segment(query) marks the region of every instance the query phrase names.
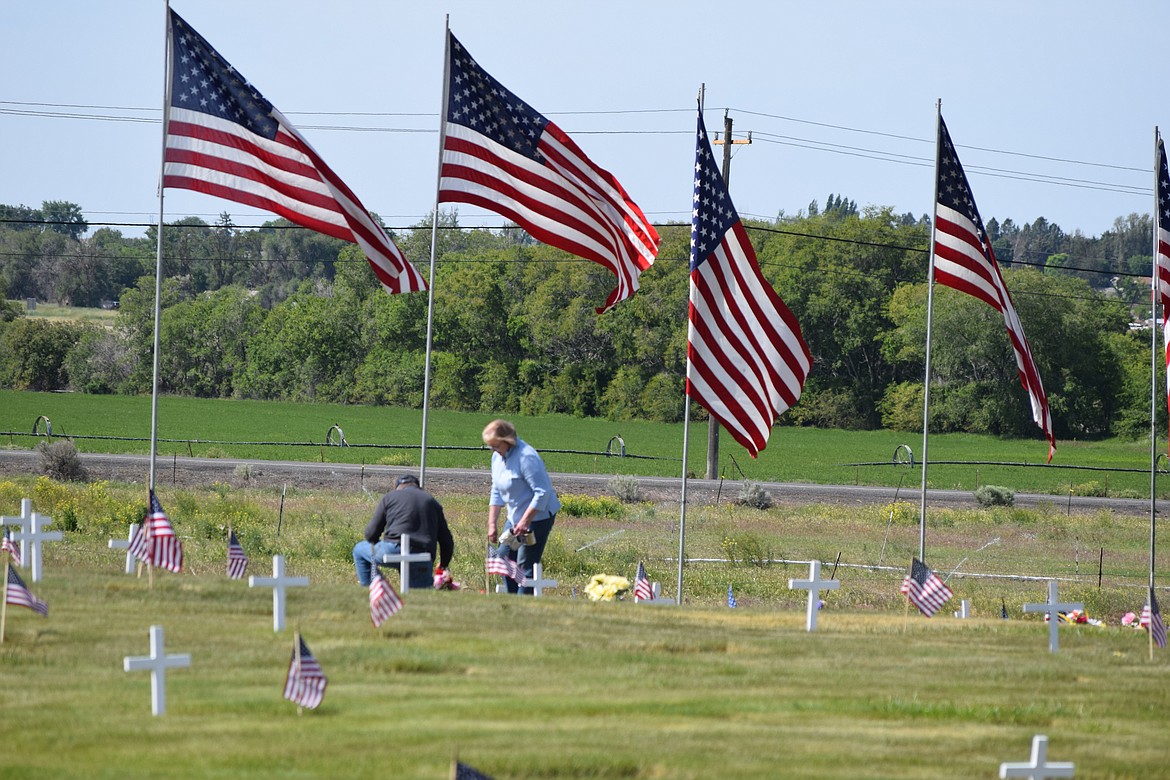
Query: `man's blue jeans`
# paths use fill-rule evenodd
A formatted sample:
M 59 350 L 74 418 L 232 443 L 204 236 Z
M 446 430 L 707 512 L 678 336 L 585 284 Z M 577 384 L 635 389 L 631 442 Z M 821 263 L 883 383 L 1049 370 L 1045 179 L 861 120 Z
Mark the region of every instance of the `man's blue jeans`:
M 517 562 L 527 578 L 533 577 L 534 565 L 541 562 L 542 555 L 554 524 L 556 515 L 552 515 L 549 519 L 534 522 L 530 525 L 535 538 L 534 544 L 521 546 L 518 551 L 512 551 L 507 545 L 500 545 L 495 554 L 501 557 L 508 557 Z M 511 578 L 505 577 L 504 582 L 509 593 L 525 595 L 532 595 L 534 589 L 519 587 Z
M 373 546 L 368 542 L 362 539 L 353 547 L 353 559 L 358 580 L 361 585 L 368 586 L 371 580 L 372 566 L 375 560 L 383 567 L 399 570 L 399 564 L 381 564 L 384 555 L 400 553 L 401 549 L 399 543 L 382 540 Z M 432 562 L 416 562 L 410 564 L 410 588 L 433 588 Z

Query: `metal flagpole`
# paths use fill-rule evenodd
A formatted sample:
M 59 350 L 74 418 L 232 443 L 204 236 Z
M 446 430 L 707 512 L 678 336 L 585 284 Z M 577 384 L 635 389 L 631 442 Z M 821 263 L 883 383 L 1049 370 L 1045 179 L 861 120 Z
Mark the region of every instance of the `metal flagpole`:
M 920 504 L 919 559 L 925 563 L 926 501 L 928 462 L 929 405 L 930 391 L 931 357 L 935 246 L 938 206 L 938 176 L 941 165 L 941 98 L 936 103 L 936 160 L 934 194 L 932 209 L 931 232 L 928 259 L 928 288 L 924 383 L 922 466 Z
M 427 323 L 425 355 L 421 445 L 420 450 L 420 487 L 426 487 L 426 462 L 429 408 L 429 390 L 431 374 L 431 359 L 433 339 L 433 321 L 435 274 L 439 215 L 439 193 L 441 189 L 443 151 L 445 143 L 445 131 L 449 97 L 450 44 L 449 23 L 449 15 L 445 15 L 445 39 L 441 112 L 439 118 L 439 139 L 435 202 L 432 215 L 432 229 L 428 291 Z
M 162 114 L 162 144 L 158 190 L 158 224 L 157 229 L 153 348 L 152 393 L 151 400 L 151 433 L 148 489 L 153 491 L 155 484 L 157 452 L 158 418 L 158 400 L 160 353 L 161 290 L 162 268 L 164 212 L 164 195 L 163 178 L 165 174 L 166 141 L 169 127 L 169 106 L 171 98 L 172 66 L 172 33 L 170 21 L 169 0 L 164 0 L 166 27 L 165 41 L 164 90 L 164 102 Z
M 1162 216 L 1159 211 L 1159 197 L 1160 173 L 1163 162 L 1160 158 L 1160 131 L 1155 127 L 1154 164 L 1154 206 L 1152 259 L 1153 263 L 1151 283 L 1151 381 L 1150 450 L 1151 463 L 1150 476 L 1150 537 L 1149 588 L 1154 588 L 1155 558 L 1157 439 L 1156 420 L 1158 400 L 1157 374 L 1158 362 L 1158 286 L 1159 272 L 1158 268 L 1160 220 Z
M 684 388 L 684 439 L 682 451 L 682 465 L 680 507 L 679 546 L 676 588 L 676 604 L 681 606 L 683 602 L 683 571 L 685 559 L 685 534 L 688 478 L 687 467 L 688 463 L 690 408 L 689 395 Z M 698 109 L 700 113 L 704 110 L 705 84 L 701 84 L 698 95 Z M 688 347 L 685 381 L 689 383 L 689 377 L 691 365 Z M 688 313 L 687 322 L 689 346 L 692 326 Z M 688 270 L 689 290 L 693 292 L 693 284 Z M 688 294 L 688 312 L 691 298 Z

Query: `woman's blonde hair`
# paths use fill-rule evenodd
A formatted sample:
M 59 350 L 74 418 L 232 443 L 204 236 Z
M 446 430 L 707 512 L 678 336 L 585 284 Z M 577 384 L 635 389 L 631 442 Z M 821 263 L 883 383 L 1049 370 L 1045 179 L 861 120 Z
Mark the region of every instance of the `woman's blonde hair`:
M 483 430 L 482 437 L 484 443 L 490 446 L 495 442 L 506 442 L 511 446 L 515 446 L 517 441 L 517 435 L 515 427 L 511 422 L 501 419 L 497 419 L 489 423 Z

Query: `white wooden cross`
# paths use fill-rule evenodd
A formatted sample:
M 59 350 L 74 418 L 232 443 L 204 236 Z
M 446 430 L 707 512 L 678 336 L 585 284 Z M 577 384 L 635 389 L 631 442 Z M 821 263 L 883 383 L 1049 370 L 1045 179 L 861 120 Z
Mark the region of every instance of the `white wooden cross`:
M 274 632 L 281 632 L 285 626 L 286 589 L 292 587 L 306 587 L 310 584 L 308 577 L 291 577 L 285 576 L 285 564 L 283 555 L 273 555 L 273 577 L 258 577 L 253 575 L 249 577 L 249 587 L 271 587 L 273 591 L 273 618 Z
M 806 630 L 812 632 L 816 630 L 817 616 L 819 608 L 819 591 L 824 590 L 837 590 L 840 584 L 838 580 L 820 580 L 821 561 L 817 560 L 810 561 L 809 579 L 805 580 L 789 579 L 789 588 L 809 590 L 806 620 Z
M 133 574 L 135 571 L 135 557 L 129 550 L 131 544 L 140 527 L 139 523 L 132 523 L 130 526 L 129 535 L 125 541 L 121 540 L 109 539 L 108 544 L 109 549 L 123 549 L 127 551 L 125 555 L 125 574 Z
M 410 537 L 407 533 L 400 536 L 400 552 L 396 554 L 383 554 L 382 563 L 398 563 L 400 572 L 400 594 L 406 594 L 410 588 L 409 578 L 410 562 L 430 562 L 431 558 L 430 554 L 425 552 L 415 553 L 410 553 Z
M 31 499 L 22 499 L 22 514 L 20 518 L 3 518 L 5 524 L 19 524 L 21 529 L 11 535 L 12 540 L 20 540 L 22 565 L 31 567 L 31 580 L 36 583 L 41 580 L 42 559 L 41 546 L 44 542 L 59 541 L 64 537 L 59 531 L 42 531 L 43 527 L 53 523 L 52 518 L 32 511 L 31 506 Z
M 639 604 L 661 605 L 662 606 L 675 604 L 674 599 L 663 597 L 660 595 L 661 591 L 661 586 L 659 582 L 653 582 L 651 585 L 651 598 L 638 601 Z
M 152 715 L 160 716 L 166 713 L 166 703 L 165 673 L 167 668 L 190 667 L 192 657 L 188 654 L 166 655 L 164 647 L 164 632 L 162 626 L 156 625 L 150 627 L 150 656 L 124 657 L 124 671 L 128 672 L 148 669 L 151 673 L 151 689 Z
M 544 588 L 554 588 L 558 587 L 558 581 L 554 579 L 543 579 L 542 564 L 538 563 L 533 565 L 533 573 L 532 577 L 525 576 L 519 587 L 533 588 L 533 596 L 542 596 Z M 507 592 L 507 586 L 502 584 L 496 586 L 496 592 L 499 593 Z
M 1027 763 L 1001 763 L 999 771 L 999 778 L 1029 778 L 1033 780 L 1046 780 L 1046 778 L 1073 778 L 1075 766 L 1072 762 L 1047 762 L 1047 736 L 1041 735 L 1035 735 L 1032 743 L 1031 760 Z
M 1048 601 L 1043 604 L 1035 603 L 1023 605 L 1023 612 L 1047 612 L 1049 625 L 1049 649 L 1053 654 L 1059 651 L 1058 637 L 1059 611 L 1084 610 L 1084 603 L 1059 603 L 1057 593 L 1057 582 L 1053 580 L 1048 580 Z
M 963 599 L 960 603 L 960 610 L 956 611 L 953 613 L 956 618 L 965 619 L 969 619 L 971 612 L 971 603 L 970 599 Z

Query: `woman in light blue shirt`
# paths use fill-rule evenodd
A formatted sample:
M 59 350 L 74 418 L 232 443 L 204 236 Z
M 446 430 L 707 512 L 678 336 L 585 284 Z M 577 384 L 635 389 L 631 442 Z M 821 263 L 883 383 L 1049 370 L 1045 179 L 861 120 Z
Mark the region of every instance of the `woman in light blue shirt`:
M 500 540 L 499 517 L 501 508 L 506 509 L 506 520 L 503 530 L 505 536 L 511 535 L 527 542 L 516 549 L 501 543 L 495 554 L 516 561 L 526 577 L 532 578 L 534 565 L 539 563 L 561 505 L 540 456 L 534 448 L 518 438 L 513 423 L 498 418 L 487 425 L 482 434 L 483 442 L 494 451 L 491 460 L 492 485 L 489 502 L 488 521 L 488 540 L 494 544 Z M 509 593 L 532 594 L 532 588 L 522 588 L 510 578 L 504 578 Z

